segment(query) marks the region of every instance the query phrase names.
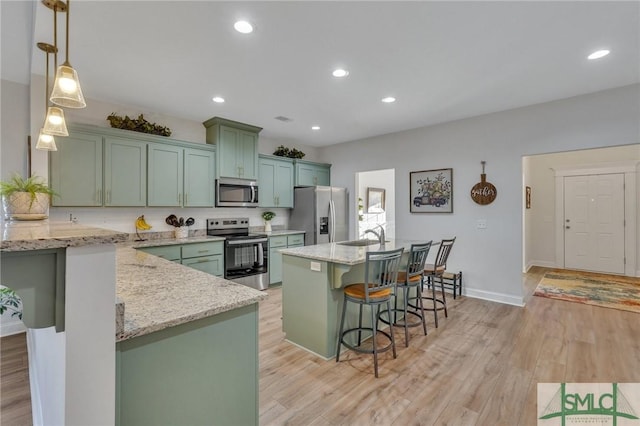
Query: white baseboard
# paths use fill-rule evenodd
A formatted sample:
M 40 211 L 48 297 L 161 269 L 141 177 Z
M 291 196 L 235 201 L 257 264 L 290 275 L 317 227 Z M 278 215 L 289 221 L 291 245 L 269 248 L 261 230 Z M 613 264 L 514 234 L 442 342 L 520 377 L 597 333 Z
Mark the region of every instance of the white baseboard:
M 505 294 L 476 289 L 468 288 L 468 287 L 463 290 L 463 294 L 466 296 L 479 299 L 491 301 L 521 307 L 525 306 L 524 302 L 523 297 L 519 297 Z
M 0 337 L 4 337 L 24 332 L 26 331 L 26 328 L 20 319 L 14 318 L 4 319 L 4 317 L 0 324 Z
M 530 260 L 527 264 L 526 270 L 525 273 L 529 271 L 531 267 L 536 266 L 548 268 L 557 268 L 557 265 L 555 261 Z

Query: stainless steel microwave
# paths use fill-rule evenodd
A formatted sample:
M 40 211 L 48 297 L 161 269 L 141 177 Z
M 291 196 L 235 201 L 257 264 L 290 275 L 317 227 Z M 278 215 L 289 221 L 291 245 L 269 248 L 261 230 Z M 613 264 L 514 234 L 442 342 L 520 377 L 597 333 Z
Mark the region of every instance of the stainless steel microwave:
M 216 179 L 216 207 L 258 207 L 258 186 L 256 180 L 225 178 Z

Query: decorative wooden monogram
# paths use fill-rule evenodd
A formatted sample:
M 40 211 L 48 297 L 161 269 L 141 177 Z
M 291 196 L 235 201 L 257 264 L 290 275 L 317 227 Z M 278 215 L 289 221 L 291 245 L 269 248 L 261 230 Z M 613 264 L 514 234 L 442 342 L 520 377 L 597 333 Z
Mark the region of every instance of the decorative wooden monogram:
M 470 194 L 472 199 L 478 204 L 483 205 L 487 205 L 493 202 L 497 195 L 497 190 L 494 185 L 486 181 L 485 166 L 486 161 L 481 161 L 482 167 L 481 182 L 475 184 L 471 190 Z

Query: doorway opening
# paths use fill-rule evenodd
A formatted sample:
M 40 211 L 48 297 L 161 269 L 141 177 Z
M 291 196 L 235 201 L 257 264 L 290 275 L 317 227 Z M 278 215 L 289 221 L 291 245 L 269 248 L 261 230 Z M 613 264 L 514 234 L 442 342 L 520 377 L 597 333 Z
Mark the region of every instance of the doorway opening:
M 523 157 L 522 169 L 523 173 L 523 271 L 528 271 L 531 266 L 581 270 L 635 276 L 639 276 L 640 258 L 640 213 L 637 209 L 638 197 L 637 190 L 640 186 L 640 144 L 528 156 Z
M 395 238 L 395 169 L 383 169 L 356 173 L 356 219 L 356 238 L 363 238 L 366 230 L 375 228 L 381 226 L 385 231 L 387 238 Z

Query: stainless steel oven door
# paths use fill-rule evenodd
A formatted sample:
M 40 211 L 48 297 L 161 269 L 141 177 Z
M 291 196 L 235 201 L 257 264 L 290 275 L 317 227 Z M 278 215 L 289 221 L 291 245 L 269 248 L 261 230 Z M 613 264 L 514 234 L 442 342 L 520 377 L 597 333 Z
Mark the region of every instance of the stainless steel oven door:
M 234 239 L 225 241 L 225 279 L 249 286 L 261 290 L 266 289 L 269 285 L 268 262 L 268 238 L 262 238 L 256 239 L 249 238 L 245 239 Z

